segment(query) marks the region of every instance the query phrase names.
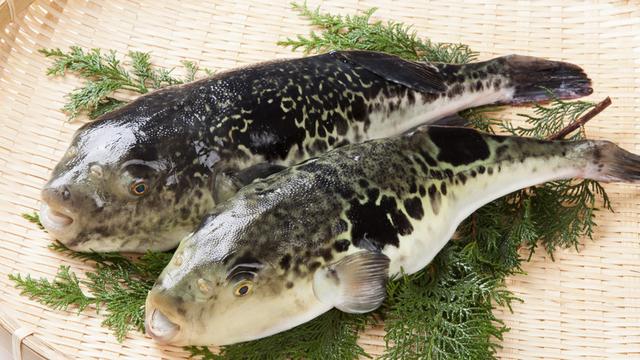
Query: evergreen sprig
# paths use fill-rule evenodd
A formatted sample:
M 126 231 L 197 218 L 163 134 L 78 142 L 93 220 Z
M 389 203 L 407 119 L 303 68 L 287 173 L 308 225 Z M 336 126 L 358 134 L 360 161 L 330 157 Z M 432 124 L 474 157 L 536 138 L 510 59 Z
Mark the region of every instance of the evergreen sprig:
M 592 102 L 576 100 L 577 101 L 566 101 L 553 97 L 548 106 L 544 106 L 536 103 L 532 115 L 523 113 L 518 115 L 525 120 L 526 126 L 516 126 L 511 122 L 508 121 L 497 124 L 501 129 L 510 134 L 520 136 L 546 138 L 558 132 L 565 127 L 569 123 L 574 121 L 589 110 L 593 108 L 596 104 Z M 585 138 L 584 130 L 571 136 L 568 140 L 575 140 Z
M 576 247 L 581 237 L 592 237 L 597 201 L 610 210 L 610 204 L 604 189 L 595 181 L 559 181 L 515 192 L 482 207 L 461 224 L 456 235 L 428 267 L 412 275 L 403 275 L 388 284 L 388 297 L 379 313 L 385 320 L 387 346 L 383 359 L 495 359 L 503 335 L 508 329 L 493 313 L 495 306 L 509 306 L 514 301 L 520 301 L 505 286 L 506 277 L 521 272 L 520 248 L 524 246 L 533 253 L 539 244 L 551 255 L 559 247 Z M 106 312 L 104 325 L 113 329 L 121 341 L 128 329 L 142 329 L 145 297 L 154 280 L 171 257 L 170 253 L 149 253 L 137 259 L 114 253 L 76 253 L 55 242 L 50 248 L 95 265 L 81 280 L 67 267 L 62 266 L 53 281 L 10 275 L 23 293 L 55 309 L 75 308 L 79 311 L 92 307 Z M 371 21 L 375 8 L 353 16 L 337 16 L 310 9 L 305 5 L 292 4 L 294 8 L 320 30 L 279 43 L 308 53 L 342 49 L 358 49 L 382 51 L 413 60 L 465 63 L 475 59 L 476 54 L 463 44 L 436 43 L 418 37 L 411 27 L 401 23 Z M 126 70 L 112 51 L 104 55 L 98 50 L 85 51 L 73 47 L 67 54 L 59 50 L 43 50 L 44 54 L 56 59 L 49 71 L 50 75 L 61 75 L 71 70 L 89 81 L 84 88 L 74 91 L 68 109 L 74 115 L 86 110 L 94 117 L 127 103 L 112 96 L 123 89 L 144 93 L 150 89 L 192 80 L 198 71 L 196 63 L 184 61 L 187 76 L 183 80 L 172 77 L 171 70 L 153 67 L 148 53 L 129 53 L 131 70 Z M 222 347 L 217 352 L 205 347 L 187 347 L 192 356 L 204 359 L 352 359 L 367 355 L 356 342 L 358 333 L 374 321 L 371 314 L 352 315 L 334 310 L 286 332 L 255 341 Z M 547 138 L 594 106 L 590 102 L 553 100 L 549 105 L 536 105 L 532 115 L 522 115 L 526 126 L 518 126 L 494 119 L 491 115 L 497 108 L 472 109 L 462 113 L 474 127 L 484 131 L 500 131 L 519 136 Z M 37 214 L 24 216 L 39 225 Z M 573 135 L 571 139 L 584 138 L 584 130 Z
M 320 32 L 311 32 L 307 37 L 300 35 L 277 43 L 282 46 L 290 46 L 295 50 L 300 48 L 306 53 L 336 50 L 349 50 L 353 49 L 379 51 L 397 55 L 406 59 L 460 64 L 469 62 L 477 58 L 477 53 L 471 50 L 467 45 L 450 43 L 438 43 L 418 37 L 417 33 L 409 26 L 402 23 L 391 21 L 386 22 L 378 21 L 372 21 L 371 17 L 377 9 L 372 8 L 360 14 L 351 16 L 334 15 L 327 13 L 322 13 L 319 8 L 311 9 L 305 4 L 292 3 L 293 9 L 309 20 L 312 25 L 319 28 Z
M 34 212 L 30 213 L 23 213 L 21 216 L 28 221 L 37 225 L 39 229 L 44 230 L 44 226 L 42 225 L 40 221 L 39 215 L 37 212 Z
M 173 254 L 151 252 L 136 258 L 131 258 L 115 253 L 81 253 L 70 250 L 59 242 L 54 242 L 48 248 L 73 258 L 93 263 L 94 269 L 85 273 L 85 279 L 79 279 L 69 266 L 60 266 L 54 280 L 38 279 L 12 274 L 8 276 L 25 295 L 56 310 L 67 310 L 75 307 L 79 313 L 91 306 L 99 313 L 105 310 L 103 325 L 113 330 L 118 341 L 122 341 L 130 329 L 144 331 L 144 307 L 146 296 L 158 275 L 168 262 Z
M 92 119 L 96 118 L 127 103 L 126 101 L 116 98 L 118 91 L 128 91 L 140 94 L 144 94 L 152 90 L 172 85 L 193 81 L 201 71 L 209 75 L 213 73 L 210 69 L 201 69 L 197 63 L 190 61 L 182 61 L 186 72 L 182 78 L 171 75 L 174 69 L 166 69 L 152 66 L 150 53 L 135 51 L 128 52 L 126 61 L 118 58 L 117 53 L 113 50 L 104 53 L 99 49 L 93 49 L 86 51 L 78 46 L 72 46 L 67 53 L 59 49 L 42 49 L 38 51 L 46 56 L 54 59 L 53 64 L 47 69 L 47 74 L 53 76 L 61 76 L 70 71 L 85 79 L 83 86 L 72 91 L 69 95 L 69 101 L 62 107 L 71 119 L 85 113 Z
M 513 299 L 512 294 L 504 290 L 504 280 L 495 276 L 478 264 L 471 246 L 466 247 L 448 246 L 428 269 L 409 276 L 403 275 L 400 279 L 389 284 L 385 324 L 387 349 L 382 359 L 423 359 L 427 358 L 448 359 L 488 359 L 494 357 L 497 346 L 495 339 L 502 339 L 502 334 L 508 329 L 492 313 L 493 308 L 492 301 L 502 304 L 509 304 Z
M 72 305 L 76 306 L 79 312 L 83 311 L 86 307 L 94 303 L 94 299 L 85 295 L 80 287 L 80 282 L 74 273 L 70 271 L 70 266 L 60 266 L 55 278 L 51 281 L 43 278 L 39 279 L 33 279 L 29 274 L 24 278 L 20 275 L 9 274 L 9 278 L 15 282 L 17 287 L 22 290 L 22 293 L 36 299 L 41 303 L 50 307 L 55 310 L 66 310 Z

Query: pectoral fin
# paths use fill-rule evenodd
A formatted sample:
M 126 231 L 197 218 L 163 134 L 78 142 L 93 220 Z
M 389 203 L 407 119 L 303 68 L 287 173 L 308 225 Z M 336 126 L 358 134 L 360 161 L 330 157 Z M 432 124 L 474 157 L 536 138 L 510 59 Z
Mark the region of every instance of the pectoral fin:
M 214 189 L 213 193 L 216 204 L 224 201 L 234 195 L 238 190 L 254 181 L 255 179 L 268 177 L 268 176 L 284 169 L 284 166 L 267 163 L 260 163 L 235 172 L 221 172 L 217 174 L 214 183 Z
M 471 124 L 470 121 L 462 117 L 456 113 L 456 114 L 451 115 L 440 118 L 434 121 L 429 121 L 416 126 L 404 132 L 403 134 L 411 134 L 417 131 L 423 130 L 433 126 L 460 127 L 467 127 Z
M 347 256 L 340 260 L 317 270 L 314 276 L 313 288 L 316 296 L 321 302 L 332 305 L 342 311 L 350 313 L 364 313 L 374 310 L 380 306 L 386 297 L 386 286 L 390 261 L 388 257 L 380 253 L 368 251 L 362 251 Z
M 443 117 L 437 120 L 430 124 L 431 125 L 443 126 L 458 127 L 466 127 L 470 125 L 470 121 L 462 117 L 457 113 L 451 115 Z

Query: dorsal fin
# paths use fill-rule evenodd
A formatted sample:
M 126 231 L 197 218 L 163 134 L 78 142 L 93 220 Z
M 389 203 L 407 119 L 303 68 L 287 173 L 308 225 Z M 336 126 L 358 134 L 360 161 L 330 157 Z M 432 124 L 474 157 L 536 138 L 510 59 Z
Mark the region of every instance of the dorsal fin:
M 361 66 L 386 80 L 400 84 L 423 93 L 439 93 L 446 90 L 444 79 L 436 68 L 427 63 L 423 63 L 405 60 L 395 56 L 378 52 L 366 51 L 334 51 L 330 54 L 342 61 Z

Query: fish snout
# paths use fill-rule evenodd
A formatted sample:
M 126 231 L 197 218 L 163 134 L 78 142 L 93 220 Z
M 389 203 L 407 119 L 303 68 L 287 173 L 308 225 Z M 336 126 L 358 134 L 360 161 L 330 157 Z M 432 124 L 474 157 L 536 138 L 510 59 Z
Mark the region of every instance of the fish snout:
M 157 342 L 161 344 L 168 344 L 174 342 L 176 336 L 180 333 L 181 327 L 169 318 L 156 304 L 158 303 L 162 303 L 162 299 L 158 299 L 158 295 L 153 289 L 147 296 L 145 308 L 145 330 L 147 334 Z
M 42 197 L 44 201 L 49 202 L 55 201 L 63 203 L 71 201 L 71 188 L 67 185 L 62 185 L 60 186 L 46 186 L 42 191 Z
M 168 318 L 158 309 L 147 309 L 147 312 L 145 320 L 145 327 L 146 333 L 150 336 L 157 342 L 161 344 L 169 344 L 173 338 L 174 339 L 180 330 L 180 326 L 174 323 Z
M 72 210 L 71 203 L 72 194 L 71 190 L 68 186 L 52 187 L 47 186 L 42 191 L 41 196 L 43 200 L 40 211 L 40 219 L 42 224 L 47 230 L 55 235 L 64 237 L 72 232 L 78 215 Z

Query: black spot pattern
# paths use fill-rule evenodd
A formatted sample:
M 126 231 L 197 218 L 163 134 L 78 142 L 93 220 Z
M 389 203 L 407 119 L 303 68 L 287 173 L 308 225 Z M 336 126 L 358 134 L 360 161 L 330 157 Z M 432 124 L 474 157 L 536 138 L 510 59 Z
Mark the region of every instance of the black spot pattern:
M 441 127 L 431 127 L 428 131 L 432 142 L 439 148 L 438 160 L 446 162 L 456 166 L 469 164 L 473 162 L 487 159 L 490 155 L 489 148 L 485 140 L 478 131 L 470 129 L 464 129 Z
M 331 248 L 323 248 L 319 250 L 318 251 L 318 255 L 326 262 L 330 261 L 333 257 L 332 250 Z
M 434 183 L 429 188 L 428 190 L 429 196 L 430 201 L 433 212 L 437 215 L 439 212 L 441 200 L 441 195 Z
M 504 145 L 500 145 L 496 150 L 496 154 L 497 158 L 503 158 L 508 149 L 508 146 Z
M 378 206 L 374 202 L 368 201 L 363 205 L 356 201 L 351 202 L 347 215 L 352 224 L 351 236 L 353 240 L 354 245 L 358 246 L 359 242 L 366 238 L 369 241 L 377 248 L 382 249 L 387 243 L 397 247 L 399 245 L 398 234 L 406 235 L 414 230 L 405 215 L 397 209 L 395 199 L 384 196 Z M 389 219 L 389 215 L 393 221 L 392 223 Z
M 276 264 L 276 270 L 285 272 L 287 281 L 297 277 L 309 277 L 320 267 L 340 260 L 348 253 L 356 251 L 382 251 L 389 247 L 397 247 L 407 239 L 415 239 L 414 233 L 423 221 L 439 221 L 438 216 L 446 216 L 444 205 L 475 177 L 496 172 L 501 168 L 492 158 L 489 162 L 489 148 L 507 146 L 504 152 L 516 155 L 532 149 L 512 150 L 520 146 L 512 142 L 495 143 L 492 136 L 461 128 L 446 129 L 433 127 L 401 137 L 380 139 L 357 145 L 351 145 L 329 152 L 318 158 L 286 169 L 268 178 L 257 181 L 241 189 L 234 199 L 219 205 L 218 209 L 246 219 L 238 224 L 228 222 L 228 217 L 213 217 L 211 227 L 219 230 L 219 237 L 237 236 L 231 240 L 236 254 L 250 254 L 265 264 Z M 452 148 L 464 145 L 476 150 L 472 153 Z M 286 289 L 286 283 L 282 280 L 280 287 Z M 237 230 L 232 226 L 243 226 Z
M 291 255 L 289 254 L 285 254 L 281 259 L 279 263 L 280 266 L 283 270 L 288 271 L 291 265 Z
M 318 269 L 321 265 L 321 263 L 317 261 L 314 261 L 309 264 L 308 268 L 310 272 L 313 272 Z
M 350 244 L 349 240 L 348 240 L 342 239 L 344 240 L 340 240 L 336 241 L 333 245 L 333 248 L 338 252 L 343 252 L 347 251 L 350 245 Z
M 417 197 L 412 197 L 412 198 L 404 200 L 404 205 L 407 212 L 413 219 L 420 220 L 424 215 L 424 213 L 421 199 Z
M 423 149 L 422 148 L 420 152 L 419 152 L 421 156 L 428 165 L 434 167 L 438 165 L 437 161 L 425 150 Z

